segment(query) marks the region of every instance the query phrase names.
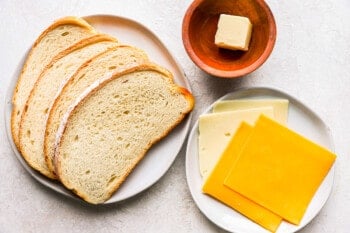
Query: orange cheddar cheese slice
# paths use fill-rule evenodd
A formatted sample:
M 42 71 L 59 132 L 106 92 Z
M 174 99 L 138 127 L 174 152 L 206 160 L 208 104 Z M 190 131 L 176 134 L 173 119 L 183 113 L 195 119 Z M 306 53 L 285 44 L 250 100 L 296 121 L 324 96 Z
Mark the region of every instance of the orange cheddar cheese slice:
M 202 191 L 234 209 L 260 225 L 268 230 L 275 232 L 282 221 L 281 217 L 273 213 L 267 209 L 246 198 L 238 193 L 227 187 L 223 183 L 234 162 L 235 161 L 252 130 L 252 127 L 246 123 L 242 123 L 231 140 L 218 162 L 206 180 L 202 188 Z
M 257 121 L 252 133 L 246 143 L 238 158 L 228 174 L 224 182 L 226 186 L 266 208 L 290 222 L 294 224 L 299 224 L 312 198 L 323 180 L 334 163 L 336 157 L 333 153 L 298 134 L 267 117 L 262 115 Z

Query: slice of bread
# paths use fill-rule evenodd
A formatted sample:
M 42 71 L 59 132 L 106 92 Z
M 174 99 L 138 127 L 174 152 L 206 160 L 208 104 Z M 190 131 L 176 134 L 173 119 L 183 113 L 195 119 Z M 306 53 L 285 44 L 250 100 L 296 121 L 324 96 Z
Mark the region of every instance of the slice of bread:
M 45 159 L 43 146 L 45 131 L 45 127 L 48 113 L 56 97 L 65 83 L 77 71 L 80 66 L 93 57 L 102 52 L 117 46 L 116 39 L 107 35 L 97 34 L 83 40 L 82 40 L 71 49 L 72 51 L 61 58 L 52 62 L 40 75 L 33 88 L 26 103 L 25 108 L 22 114 L 19 131 L 19 149 L 23 157 L 31 167 L 49 178 L 55 178 L 54 174 L 48 169 Z
M 18 148 L 19 146 L 19 141 L 18 136 L 20 119 L 27 99 L 36 81 L 40 74 L 51 61 L 52 59 L 62 57 L 66 53 L 65 50 L 86 37 L 89 37 L 96 33 L 94 29 L 85 21 L 76 17 L 66 17 L 56 21 L 43 32 L 34 43 L 28 54 L 15 88 L 12 101 L 13 105 L 13 108 L 11 116 L 11 130 L 14 142 Z
M 191 94 L 185 89 L 174 84 L 171 74 L 158 66 L 149 64 L 136 67 L 115 75 L 99 84 L 81 96 L 81 100 L 71 107 L 61 123 L 58 135 L 55 154 L 55 164 L 56 172 L 60 180 L 64 185 L 86 201 L 95 204 L 104 202 L 115 192 L 128 175 L 145 155 L 152 145 L 168 134 L 184 117 L 193 108 L 194 100 Z
M 52 174 L 54 171 L 53 161 L 55 145 L 56 135 L 60 122 L 64 114 L 82 92 L 97 80 L 100 80 L 111 75 L 111 72 L 117 73 L 134 66 L 135 66 L 148 62 L 148 57 L 144 51 L 134 47 L 125 45 L 120 45 L 120 46 L 112 48 L 98 55 L 89 61 L 88 61 L 78 70 L 61 91 L 60 95 L 56 99 L 52 107 L 49 112 L 48 119 L 46 126 L 44 145 L 44 152 L 47 165 Z

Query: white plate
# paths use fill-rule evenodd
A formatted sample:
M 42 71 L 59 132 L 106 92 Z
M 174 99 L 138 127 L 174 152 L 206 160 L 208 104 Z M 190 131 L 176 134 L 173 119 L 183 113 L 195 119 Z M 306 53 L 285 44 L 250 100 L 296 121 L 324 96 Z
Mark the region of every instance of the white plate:
M 188 141 L 186 155 L 186 172 L 187 180 L 193 199 L 201 211 L 205 215 L 213 222 L 223 229 L 233 232 L 242 233 L 266 233 L 268 231 L 251 221 L 247 218 L 230 208 L 201 192 L 202 180 L 199 170 L 198 151 L 198 119 L 190 134 Z M 254 88 L 242 89 L 226 95 L 218 100 L 247 99 L 276 98 L 284 98 L 289 100 L 289 104 L 288 127 L 298 132 L 334 152 L 333 142 L 330 130 L 321 119 L 310 109 L 302 103 L 293 97 L 276 89 L 266 88 Z M 330 194 L 333 183 L 334 173 L 334 166 L 333 166 L 314 196 L 299 226 L 296 226 L 283 221 L 278 229 L 277 233 L 289 233 L 298 231 L 312 220 L 322 208 Z M 208 113 L 212 111 L 212 105 L 203 113 Z
M 121 201 L 131 197 L 145 190 L 159 180 L 171 166 L 182 146 L 189 130 L 191 114 L 185 118 L 183 122 L 174 129 L 168 136 L 152 147 L 145 157 L 137 166 L 118 190 L 105 204 L 113 203 Z M 145 50 L 151 60 L 169 69 L 174 75 L 174 79 L 176 83 L 190 90 L 189 84 L 182 70 L 174 58 L 168 50 L 155 34 L 141 24 L 129 19 L 115 16 L 103 15 L 93 15 L 84 17 L 92 25 L 100 32 L 109 34 L 118 38 L 120 42 L 138 47 Z M 75 199 L 79 199 L 57 182 L 48 179 L 29 167 L 20 154 L 15 146 L 11 136 L 10 123 L 10 118 L 12 107 L 11 102 L 12 94 L 24 61 L 27 54 L 25 54 L 19 64 L 10 84 L 6 97 L 5 116 L 6 121 L 7 135 L 13 150 L 16 156 L 27 171 L 38 181 L 44 185 L 62 194 Z

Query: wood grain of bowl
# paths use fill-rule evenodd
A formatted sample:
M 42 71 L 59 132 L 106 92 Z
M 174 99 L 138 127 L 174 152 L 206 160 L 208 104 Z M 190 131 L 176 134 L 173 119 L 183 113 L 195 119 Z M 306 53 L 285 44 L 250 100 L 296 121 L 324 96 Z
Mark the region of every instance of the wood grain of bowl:
M 264 0 L 194 0 L 186 12 L 183 20 L 182 29 L 182 37 L 184 46 L 189 56 L 197 66 L 206 72 L 214 76 L 225 78 L 230 78 L 241 77 L 254 71 L 263 64 L 272 52 L 276 38 L 276 24 L 272 12 Z M 236 51 L 218 48 L 214 42 L 215 35 L 220 14 L 227 14 L 248 17 L 253 25 L 252 35 L 248 51 Z

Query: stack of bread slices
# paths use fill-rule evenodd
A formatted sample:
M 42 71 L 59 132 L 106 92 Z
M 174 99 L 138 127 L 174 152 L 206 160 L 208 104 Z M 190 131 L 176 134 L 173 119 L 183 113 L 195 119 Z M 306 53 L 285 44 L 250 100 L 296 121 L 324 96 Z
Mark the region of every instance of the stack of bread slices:
M 99 33 L 83 19 L 76 17 L 66 17 L 56 21 L 40 35 L 29 52 L 17 82 L 13 95 L 13 109 L 11 117 L 11 129 L 14 142 L 24 159 L 34 170 L 51 179 L 57 179 L 67 188 L 89 203 L 98 204 L 108 200 L 144 156 L 153 144 L 165 137 L 193 108 L 194 100 L 189 91 L 175 84 L 171 73 L 164 68 L 151 62 L 143 50 L 120 42 L 111 36 Z

